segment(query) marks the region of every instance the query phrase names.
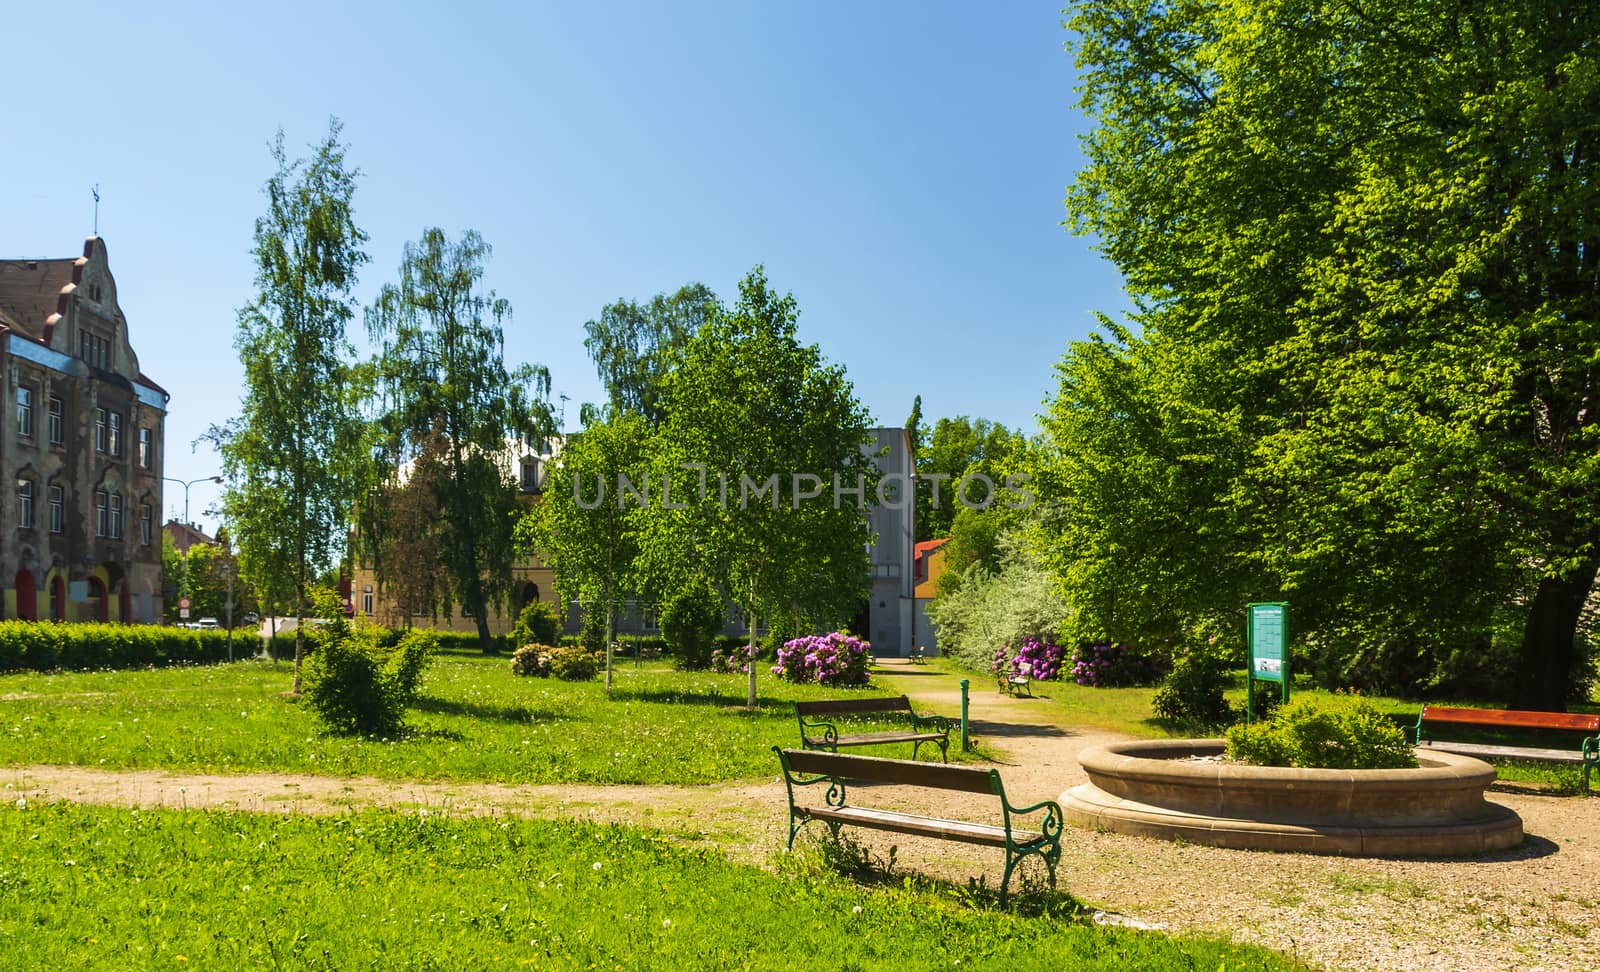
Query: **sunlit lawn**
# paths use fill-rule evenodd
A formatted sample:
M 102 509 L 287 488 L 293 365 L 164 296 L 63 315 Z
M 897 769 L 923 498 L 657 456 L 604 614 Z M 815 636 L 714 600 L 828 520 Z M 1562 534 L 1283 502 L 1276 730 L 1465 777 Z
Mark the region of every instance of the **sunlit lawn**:
M 214 811 L 127 810 L 60 804 L 0 808 L 0 949 L 7 970 L 319 968 L 350 969 L 966 969 L 1291 969 L 1287 959 L 1258 948 L 1094 926 L 1062 896 L 1041 916 L 991 909 L 991 897 L 922 881 L 873 887 L 854 884 L 793 857 L 780 858 L 780 874 L 729 863 L 714 852 L 686 849 L 645 829 L 528 820 L 446 819 L 371 811 L 333 819 Z
M 264 771 L 519 783 L 700 783 L 774 775 L 778 767 L 769 747 L 799 745 L 792 701 L 875 691 L 789 685 L 762 671 L 756 712 L 744 710 L 745 676 L 676 672 L 665 666 L 619 666 L 613 695 L 607 700 L 601 682 L 575 683 L 511 676 L 505 659 L 446 654 L 429 669 L 406 739 L 377 741 L 323 734 L 309 706 L 283 697 L 290 684 L 290 665 L 259 662 L 159 670 L 0 675 L 0 762 L 70 764 L 110 768 L 153 767 L 194 772 Z M 880 747 L 879 755 L 909 756 L 909 746 Z

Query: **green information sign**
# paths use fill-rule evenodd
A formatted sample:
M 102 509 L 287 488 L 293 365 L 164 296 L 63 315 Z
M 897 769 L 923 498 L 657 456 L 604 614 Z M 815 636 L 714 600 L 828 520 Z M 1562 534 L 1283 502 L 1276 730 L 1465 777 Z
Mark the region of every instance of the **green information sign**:
M 1288 645 L 1288 604 L 1284 602 L 1260 602 L 1248 604 L 1247 641 L 1249 657 L 1249 668 L 1247 680 L 1247 720 L 1253 722 L 1254 711 L 1254 682 L 1259 680 L 1279 682 L 1282 701 L 1288 701 L 1291 682 Z

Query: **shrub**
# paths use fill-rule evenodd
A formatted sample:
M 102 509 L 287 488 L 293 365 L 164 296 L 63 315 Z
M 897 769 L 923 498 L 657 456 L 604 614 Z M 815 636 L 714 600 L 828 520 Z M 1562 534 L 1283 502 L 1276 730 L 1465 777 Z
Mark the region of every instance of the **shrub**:
M 1157 678 L 1162 667 L 1158 658 L 1151 654 L 1135 650 L 1125 644 L 1102 641 L 1082 644 L 1073 652 L 1072 673 L 1077 684 L 1098 687 L 1115 687 L 1148 684 Z
M 606 618 L 605 609 L 597 604 L 584 605 L 578 643 L 586 650 L 592 653 L 603 653 L 606 646 Z
M 1052 576 L 1017 535 L 1007 534 L 1000 539 L 1001 565 L 997 572 L 975 565 L 966 569 L 959 584 L 942 589 L 928 611 L 937 628 L 940 652 L 968 668 L 981 671 L 989 665 L 996 645 L 1020 645 L 1030 638 L 1049 641 L 1070 615 L 1070 610 L 1057 591 Z M 953 575 L 947 571 L 944 577 L 948 581 Z
M 405 710 L 414 700 L 421 676 L 439 643 L 433 632 L 414 630 L 404 635 L 393 648 L 385 648 L 380 642 L 378 629 L 338 619 L 310 634 L 315 649 L 307 658 L 306 697 L 326 727 L 337 733 L 397 738 L 403 731 Z
M 1303 696 L 1281 706 L 1270 721 L 1231 727 L 1227 732 L 1227 755 L 1234 760 L 1260 765 L 1347 769 L 1407 768 L 1418 764 L 1404 730 L 1377 708 L 1371 701 L 1356 694 L 1340 694 L 1329 696 Z
M 1028 637 L 1017 652 L 1014 665 L 1017 671 L 1027 674 L 1032 680 L 1047 681 L 1055 679 L 1060 672 L 1064 652 L 1061 647 L 1051 642 Z
M 1210 644 L 1200 643 L 1181 651 L 1174 660 L 1173 668 L 1155 692 L 1152 702 L 1155 713 L 1162 718 L 1184 725 L 1198 727 L 1211 727 L 1223 725 L 1232 720 L 1232 712 L 1224 697 L 1224 690 L 1229 683 L 1230 677 L 1224 660 Z
M 712 646 L 724 623 L 724 602 L 704 576 L 695 578 L 666 600 L 661 610 L 660 627 L 669 649 L 676 655 L 679 667 L 692 670 L 708 668 Z
M 549 677 L 551 664 L 551 654 L 556 650 L 547 645 L 539 644 L 525 644 L 513 653 L 510 660 L 510 668 L 513 675 L 518 676 Z
M 224 630 L 200 630 L 151 625 L 40 622 L 13 620 L 0 622 L 0 671 L 73 669 L 77 670 L 110 669 L 217 662 L 228 659 L 228 633 Z M 251 631 L 234 631 L 234 658 L 248 658 L 255 654 L 261 642 Z
M 545 602 L 534 600 L 524 607 L 513 627 L 510 638 L 513 645 L 522 646 L 529 644 L 552 645 L 559 641 L 562 631 L 561 620 L 555 607 Z
M 778 650 L 777 663 L 772 668 L 773 673 L 788 681 L 799 683 L 811 682 L 833 686 L 865 686 L 870 680 L 868 669 L 871 645 L 863 640 L 837 631 L 826 635 L 814 635 L 791 640 Z
M 549 650 L 549 672 L 553 677 L 566 681 L 589 681 L 595 679 L 600 671 L 601 665 L 599 656 L 579 646 L 563 646 Z
M 761 646 L 757 645 L 740 645 L 729 648 L 720 647 L 713 650 L 710 657 L 710 669 L 715 672 L 725 674 L 748 674 L 750 663 L 760 658 L 763 653 Z

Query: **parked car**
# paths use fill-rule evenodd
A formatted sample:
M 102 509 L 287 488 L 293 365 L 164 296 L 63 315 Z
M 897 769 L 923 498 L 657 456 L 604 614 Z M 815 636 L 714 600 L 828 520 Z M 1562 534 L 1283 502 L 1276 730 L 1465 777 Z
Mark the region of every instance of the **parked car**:
M 208 618 L 202 618 L 193 626 L 199 629 L 206 630 L 217 629 L 221 626 L 216 618 L 206 617 Z

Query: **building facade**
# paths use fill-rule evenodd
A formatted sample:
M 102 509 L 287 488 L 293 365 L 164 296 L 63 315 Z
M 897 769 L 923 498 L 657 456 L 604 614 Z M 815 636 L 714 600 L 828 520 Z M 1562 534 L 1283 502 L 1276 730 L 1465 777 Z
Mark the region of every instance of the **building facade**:
M 78 258 L 0 260 L 0 398 L 5 404 L 0 436 L 0 617 L 44 620 L 158 622 L 162 612 L 160 515 L 167 393 L 140 371 L 101 238 L 91 236 Z

